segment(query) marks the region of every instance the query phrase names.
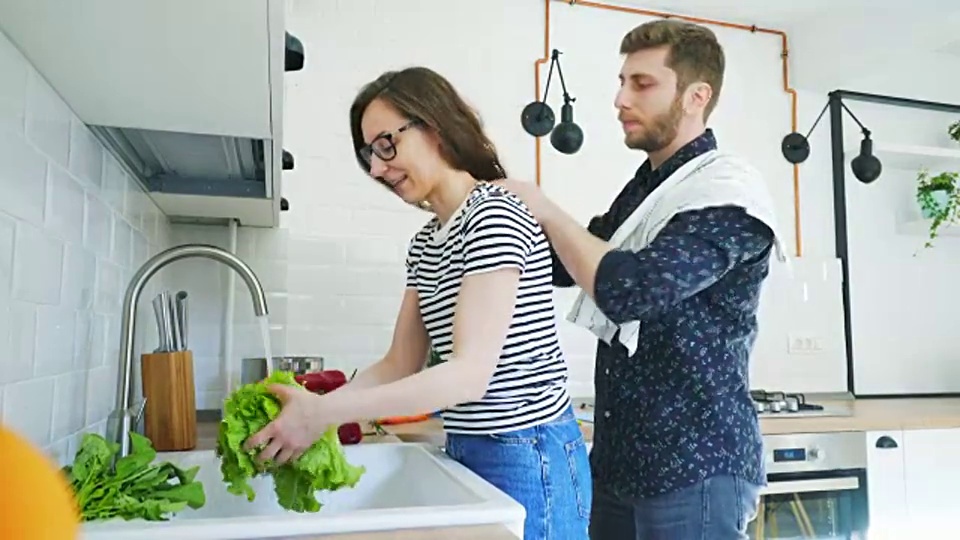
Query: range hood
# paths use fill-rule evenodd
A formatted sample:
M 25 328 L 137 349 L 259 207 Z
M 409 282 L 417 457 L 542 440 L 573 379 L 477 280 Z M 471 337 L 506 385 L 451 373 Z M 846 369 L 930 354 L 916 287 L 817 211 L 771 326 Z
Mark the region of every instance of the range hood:
M 284 0 L 165 0 L 161 2 L 131 2 L 127 0 L 84 0 L 76 3 L 59 0 L 0 0 L 0 27 L 105 146 L 141 184 L 173 222 L 217 223 L 236 218 L 244 226 L 276 227 L 279 223 L 279 212 L 288 206 L 281 193 L 281 172 L 294 167 L 293 156 L 282 148 L 283 91 L 284 73 L 304 68 L 304 47 L 298 39 L 284 30 Z

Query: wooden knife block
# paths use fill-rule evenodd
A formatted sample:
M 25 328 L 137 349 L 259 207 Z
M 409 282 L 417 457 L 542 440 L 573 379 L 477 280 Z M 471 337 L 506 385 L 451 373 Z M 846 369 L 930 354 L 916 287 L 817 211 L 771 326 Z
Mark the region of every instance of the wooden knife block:
M 197 442 L 197 429 L 193 359 L 191 351 L 168 352 L 143 354 L 141 358 L 142 390 L 146 400 L 144 416 L 145 436 L 149 438 L 157 451 L 178 451 L 195 449 Z

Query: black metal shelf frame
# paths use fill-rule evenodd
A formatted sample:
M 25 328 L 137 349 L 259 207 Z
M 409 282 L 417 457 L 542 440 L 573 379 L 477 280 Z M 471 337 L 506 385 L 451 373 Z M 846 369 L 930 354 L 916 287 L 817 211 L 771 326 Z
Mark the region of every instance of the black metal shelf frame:
M 836 256 L 841 260 L 842 274 L 842 297 L 844 312 L 845 347 L 847 367 L 847 390 L 858 398 L 959 397 L 960 393 L 900 394 L 880 394 L 858 395 L 855 388 L 853 339 L 852 332 L 852 308 L 850 299 L 849 276 L 849 241 L 847 225 L 846 186 L 846 164 L 844 142 L 843 113 L 843 101 L 847 100 L 941 112 L 960 113 L 960 104 L 956 104 L 928 101 L 885 95 L 842 90 L 834 90 L 828 94 L 831 130 L 831 135 Z

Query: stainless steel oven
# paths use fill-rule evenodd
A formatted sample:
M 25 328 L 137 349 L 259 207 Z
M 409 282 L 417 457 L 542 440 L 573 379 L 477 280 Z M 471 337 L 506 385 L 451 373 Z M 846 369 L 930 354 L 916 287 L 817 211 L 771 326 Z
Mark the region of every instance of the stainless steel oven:
M 770 435 L 764 437 L 764 450 L 768 484 L 763 492 L 757 515 L 747 528 L 751 539 L 760 540 L 800 539 L 865 540 L 868 523 L 868 507 L 866 483 L 866 438 L 863 432 L 837 432 L 806 434 Z

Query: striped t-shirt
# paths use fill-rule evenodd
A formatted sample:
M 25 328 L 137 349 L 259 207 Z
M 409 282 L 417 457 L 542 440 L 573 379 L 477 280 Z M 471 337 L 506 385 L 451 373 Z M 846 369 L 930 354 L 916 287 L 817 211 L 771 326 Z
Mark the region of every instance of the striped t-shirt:
M 559 346 L 553 301 L 551 254 L 545 234 L 524 204 L 501 186 L 480 181 L 443 227 L 435 216 L 411 239 L 407 259 L 407 286 L 418 290 L 421 314 L 433 348 L 444 362 L 451 357 L 455 308 L 463 276 L 507 268 L 518 268 L 521 273 L 514 313 L 496 369 L 481 401 L 460 404 L 442 411 L 445 429 L 451 433 L 486 434 L 523 429 L 554 419 L 562 413 L 570 402 L 567 386 L 567 367 Z

